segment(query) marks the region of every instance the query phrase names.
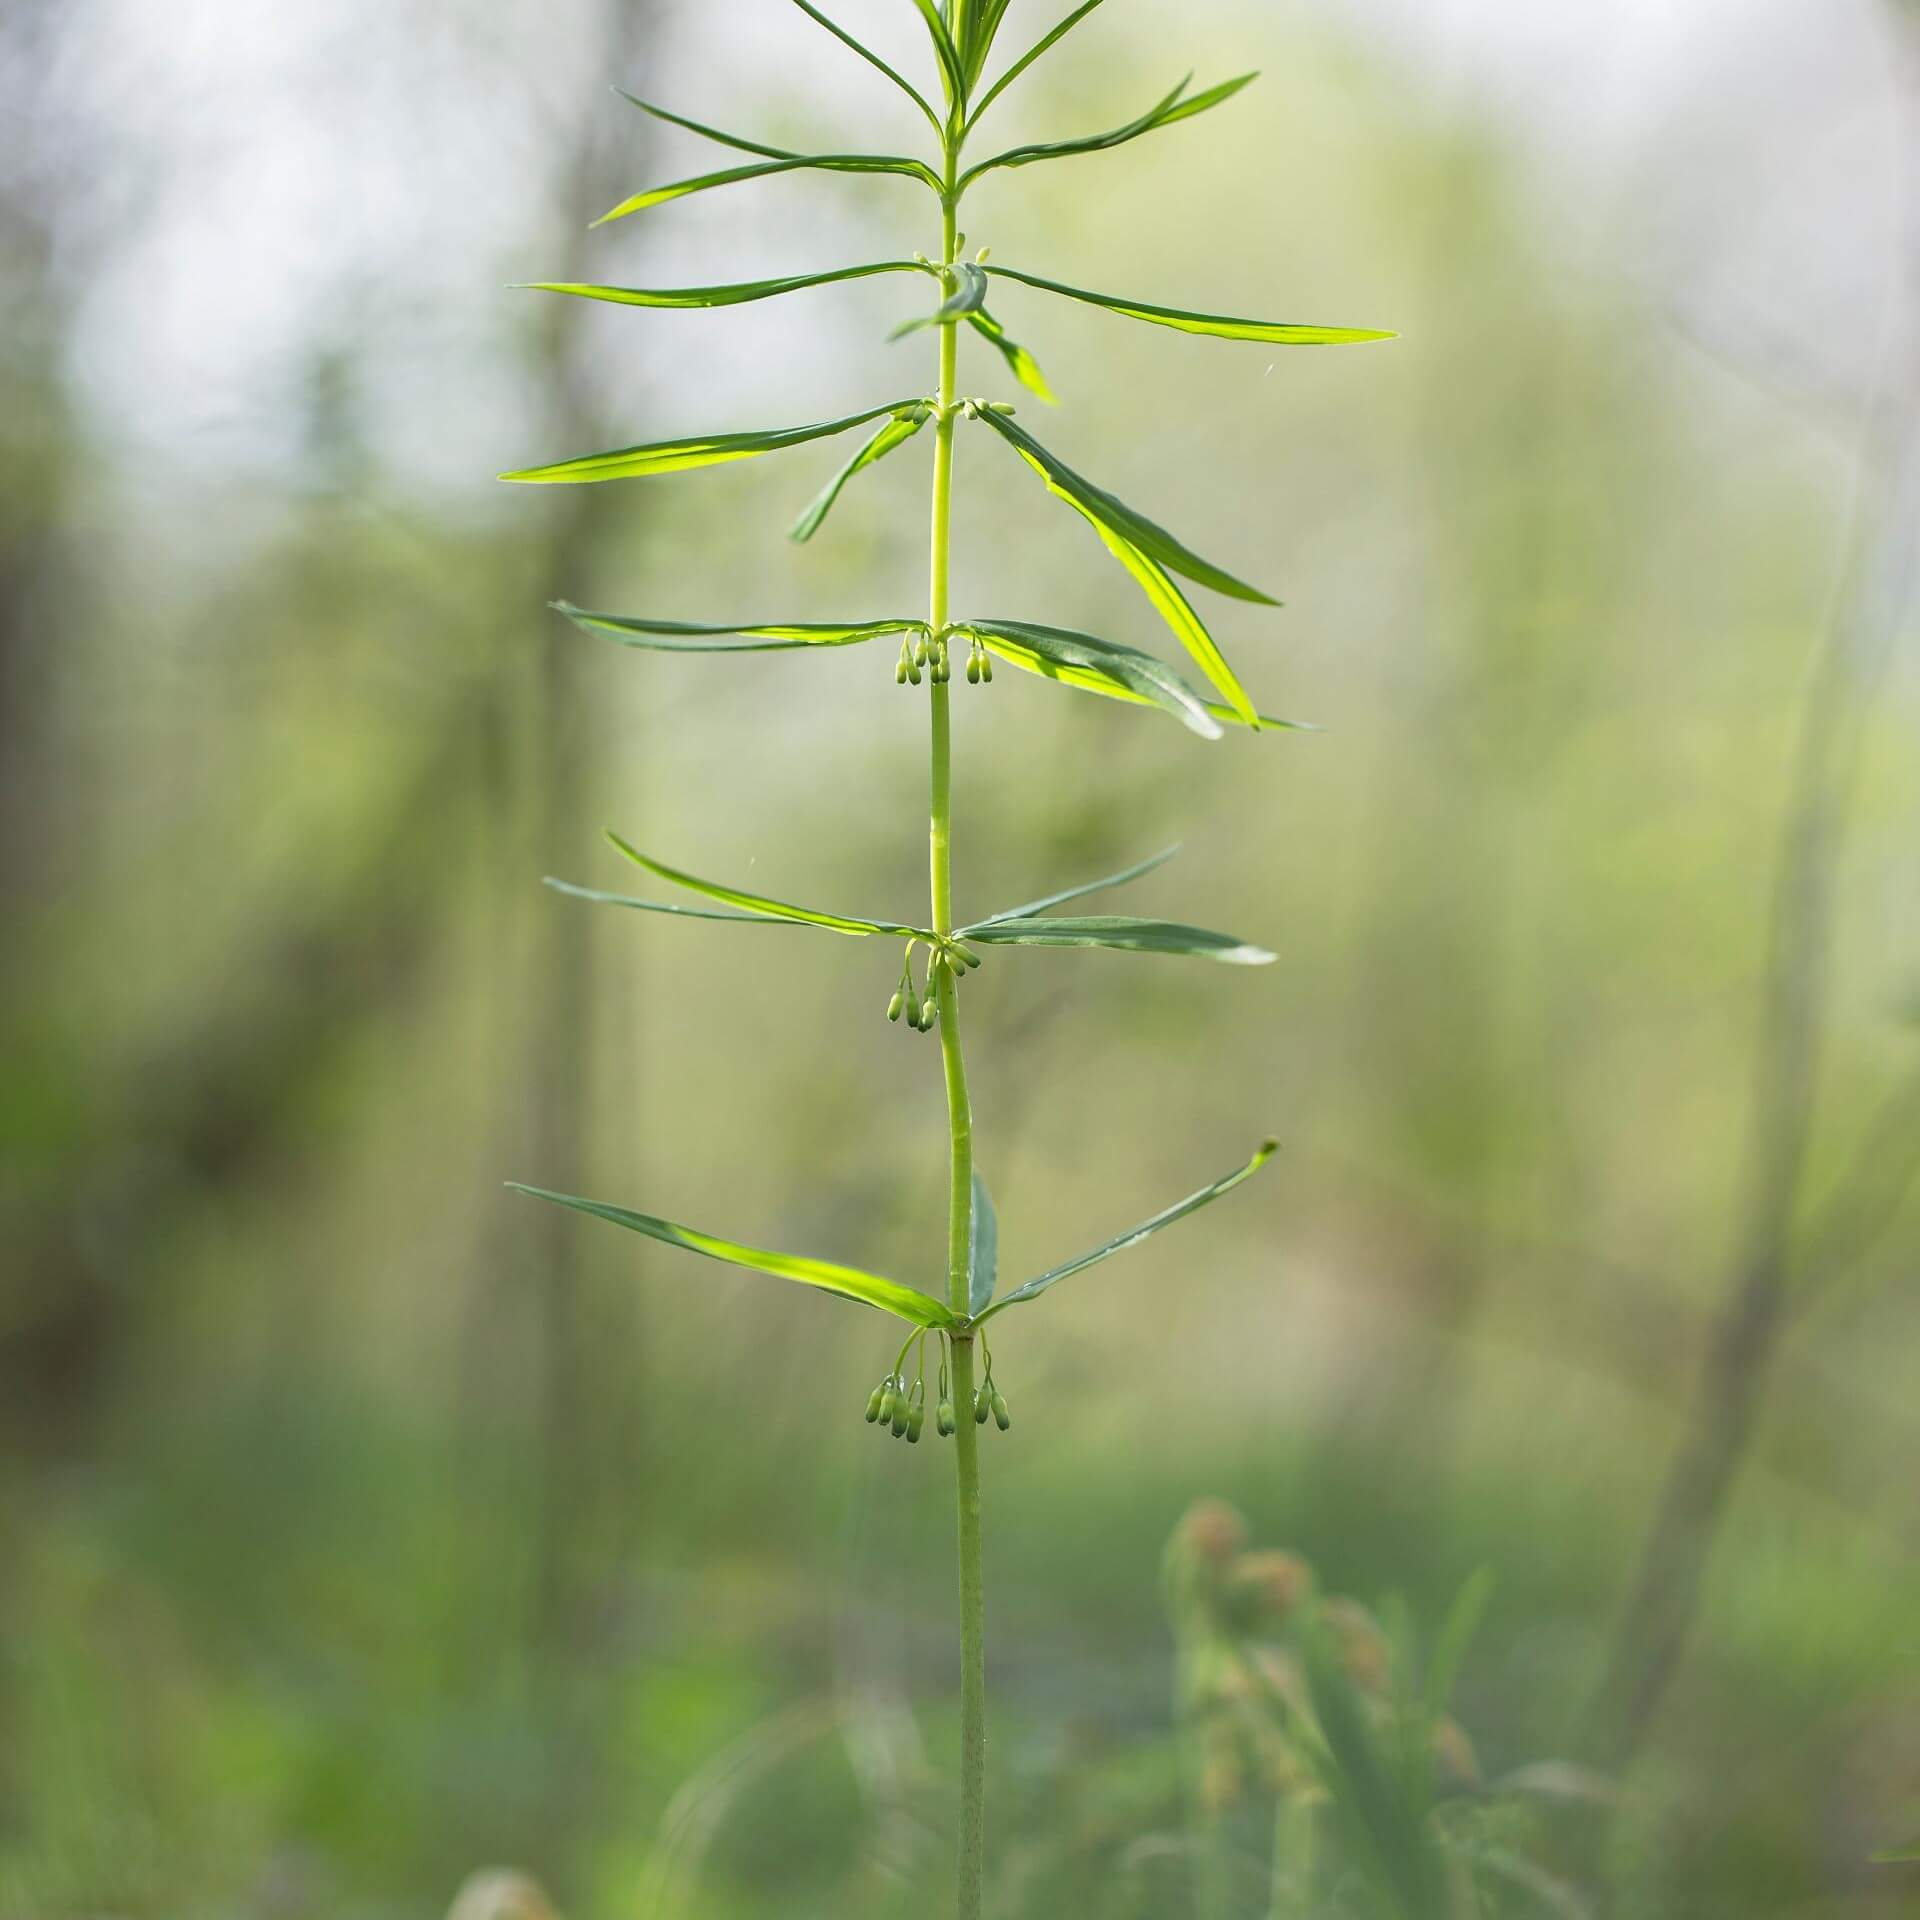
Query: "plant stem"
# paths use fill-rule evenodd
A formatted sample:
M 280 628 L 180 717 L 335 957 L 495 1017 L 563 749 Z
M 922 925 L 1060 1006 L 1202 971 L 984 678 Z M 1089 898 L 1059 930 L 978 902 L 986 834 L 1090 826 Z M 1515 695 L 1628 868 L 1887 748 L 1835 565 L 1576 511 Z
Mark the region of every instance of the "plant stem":
M 980 1920 L 984 1861 L 985 1689 L 978 1427 L 974 1419 L 975 1359 L 971 1332 L 952 1338 L 956 1444 L 961 1674 L 961 1740 L 956 1912 L 959 1920 Z M 934 965 L 933 989 L 937 1000 L 950 1132 L 948 1268 L 950 1305 L 958 1316 L 968 1312 L 973 1168 L 971 1113 L 954 976 L 944 965 Z M 932 510 L 929 626 L 937 641 L 948 623 L 954 415 L 957 371 L 957 326 L 939 327 L 939 375 Z M 932 924 L 941 935 L 952 932 L 952 778 L 950 685 L 935 679 L 930 682 L 931 740 L 931 805 L 930 850 Z M 948 141 L 942 265 L 953 267 L 958 247 L 957 214 L 953 191 L 958 149 Z

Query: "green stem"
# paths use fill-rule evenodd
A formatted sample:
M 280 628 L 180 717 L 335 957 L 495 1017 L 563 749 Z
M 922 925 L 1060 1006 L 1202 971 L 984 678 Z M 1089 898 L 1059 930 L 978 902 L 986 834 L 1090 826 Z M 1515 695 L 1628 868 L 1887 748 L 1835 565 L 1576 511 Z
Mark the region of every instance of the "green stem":
M 978 1433 L 974 1413 L 974 1336 L 964 1331 L 952 1339 L 956 1440 L 961 1676 L 961 1747 L 956 1909 L 958 1920 L 981 1920 L 984 1869 L 985 1679 Z M 950 1304 L 958 1316 L 968 1311 L 973 1166 L 971 1113 L 954 976 L 945 965 L 932 968 L 938 1010 L 950 1132 L 948 1271 Z M 929 625 L 937 639 L 948 625 L 953 451 L 957 371 L 957 327 L 946 324 L 939 331 L 939 375 L 932 510 Z M 932 680 L 930 866 L 933 929 L 945 936 L 952 928 L 952 771 L 950 685 Z M 944 206 L 942 265 L 954 266 L 958 245 L 957 211 L 952 191 L 958 152 L 951 143 L 945 159 L 948 191 Z

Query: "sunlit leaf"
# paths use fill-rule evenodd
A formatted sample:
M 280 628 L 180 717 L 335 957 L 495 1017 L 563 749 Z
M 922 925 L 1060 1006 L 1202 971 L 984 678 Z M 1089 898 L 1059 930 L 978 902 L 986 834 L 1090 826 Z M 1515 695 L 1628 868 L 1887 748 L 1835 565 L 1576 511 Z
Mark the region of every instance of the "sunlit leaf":
M 1250 72 L 1192 96 L 1185 93 L 1191 76 L 1137 119 L 1103 133 L 1067 141 L 1031 144 L 1013 148 L 965 170 L 957 184 L 963 190 L 982 175 L 994 170 L 1023 167 L 1032 163 L 1112 149 L 1167 126 L 1203 113 L 1233 97 L 1258 76 Z
M 962 929 L 955 936 L 969 944 L 1072 948 L 1096 948 L 1202 958 L 1231 964 L 1255 966 L 1271 964 L 1277 956 L 1230 935 L 1167 921 L 1119 916 L 1072 918 L 1051 916 L 1021 919 L 1003 918 L 982 926 Z
M 1330 345 L 1380 341 L 1398 337 L 1387 331 L 1328 327 L 1235 318 L 1185 311 L 1072 287 L 1002 266 L 986 267 L 985 272 L 1076 301 L 1094 305 L 1129 318 L 1189 333 L 1230 340 L 1285 345 Z
M 941 181 L 924 163 L 907 157 L 859 154 L 834 154 L 780 158 L 698 176 L 643 191 L 626 199 L 591 224 L 597 228 L 692 194 L 796 171 L 817 170 L 840 173 L 894 175 L 918 180 L 937 193 L 943 190 Z
M 661 863 L 638 851 L 616 834 L 609 832 L 606 839 L 628 860 L 663 879 L 728 906 L 772 918 L 821 928 L 854 937 L 865 937 L 877 934 L 914 937 L 931 943 L 938 938 L 930 931 L 897 923 L 822 912 L 798 906 L 694 876 Z
M 1009 67 L 972 109 L 967 124 L 970 131 L 1006 89 L 1021 77 L 1025 71 L 1102 4 L 1104 0 L 1084 0 L 1081 5 L 1049 31 L 1032 47 Z
M 742 653 L 855 645 L 889 635 L 924 630 L 925 623 L 912 618 L 847 624 L 800 623 L 724 626 L 641 619 L 586 610 L 564 601 L 550 603 L 552 608 L 583 629 L 632 647 L 681 652 Z
M 674 289 L 644 289 L 584 283 L 521 283 L 517 290 L 536 290 L 649 309 L 680 310 L 720 308 L 774 298 L 813 288 L 886 274 L 905 273 L 933 273 L 937 270 L 914 260 L 876 263 L 824 272 L 742 283 Z
M 771 926 L 786 926 L 803 924 L 767 914 L 658 902 L 581 886 L 547 875 L 543 884 L 559 894 L 590 903 L 670 916 Z
M 943 124 L 928 101 L 910 82 L 888 63 L 807 0 L 793 0 L 795 4 L 860 57 L 883 74 L 907 95 L 927 118 L 937 132 L 944 132 Z
M 1278 1151 L 1278 1142 L 1268 1139 L 1248 1163 L 1118 1237 L 1025 1283 L 990 1308 L 981 1318 L 990 1318 L 1007 1308 L 1033 1300 L 1061 1280 L 1134 1247 L 1161 1230 L 1225 1195 L 1261 1170 Z
M 1221 738 L 1222 728 L 1206 711 L 1206 706 L 1176 672 L 1152 654 L 1077 632 L 1029 623 L 972 620 L 956 631 L 977 635 L 993 654 L 1039 675 L 1077 688 L 1111 693 L 1117 688 L 1174 715 L 1194 732 L 1209 740 Z
M 698 121 L 643 99 L 620 87 L 613 90 L 635 108 L 660 121 L 680 127 L 708 140 L 729 148 L 776 160 L 794 160 L 803 157 L 793 150 L 755 140 L 747 136 L 737 135 Z
M 1009 0 L 952 0 L 947 11 L 954 41 L 969 91 L 977 83 L 1006 10 Z
M 847 484 L 856 476 L 916 436 L 931 415 L 925 405 L 916 407 L 887 421 L 832 477 L 803 512 L 790 531 L 790 538 L 799 543 L 808 542 L 818 530 Z
M 1139 880 L 1173 859 L 1180 850 L 1176 845 L 1120 872 L 1059 891 L 988 917 L 977 925 L 988 926 L 1004 921 L 1029 919 L 1048 912 L 1059 906 L 1095 893 L 1121 887 Z
M 1011 338 L 998 320 L 983 308 L 968 316 L 969 324 L 1002 354 L 1017 380 L 1046 404 L 1057 405 L 1058 400 L 1034 356 L 1023 346 Z
M 584 456 L 541 467 L 502 473 L 501 480 L 531 484 L 579 484 L 666 474 L 752 458 L 819 439 L 830 438 L 888 414 L 900 414 L 924 403 L 912 400 L 897 400 L 840 419 L 779 430 L 760 430 L 643 445 Z
M 872 1306 L 913 1325 L 931 1329 L 953 1326 L 955 1317 L 943 1303 L 897 1281 L 819 1259 L 752 1247 L 628 1209 L 513 1182 L 510 1189 L 611 1223 L 648 1237 L 725 1263 L 775 1276 Z
M 962 263 L 955 268 L 958 285 L 934 313 L 907 321 L 892 331 L 890 341 L 897 341 L 923 329 L 956 323 L 961 319 L 977 313 L 983 304 L 989 286 L 984 269 L 972 263 Z
M 958 52 L 944 16 L 933 0 L 912 0 L 927 27 L 941 72 L 944 91 L 950 106 L 957 110 L 963 106 L 968 89 L 965 75 Z
M 1197 556 L 1167 532 L 1061 462 L 1006 415 L 988 408 L 976 415 L 1001 435 L 1056 494 L 1078 510 L 1094 527 L 1111 552 L 1133 574 L 1158 612 L 1240 717 L 1249 725 L 1259 725 L 1258 713 L 1203 622 L 1171 577 L 1168 568 L 1237 598 L 1273 605 L 1270 597 Z
M 991 1303 L 997 1284 L 998 1260 L 998 1218 L 985 1184 L 976 1169 L 972 1181 L 969 1248 L 969 1313 L 977 1319 Z

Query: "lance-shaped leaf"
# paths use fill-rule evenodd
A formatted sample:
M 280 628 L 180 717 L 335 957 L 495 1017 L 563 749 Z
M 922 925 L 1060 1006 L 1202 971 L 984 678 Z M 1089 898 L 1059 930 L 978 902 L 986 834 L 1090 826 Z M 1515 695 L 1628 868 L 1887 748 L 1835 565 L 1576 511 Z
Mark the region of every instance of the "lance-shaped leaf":
M 1034 356 L 1023 346 L 1011 338 L 998 320 L 983 308 L 968 316 L 969 324 L 1003 355 L 1017 380 L 1046 404 L 1057 405 L 1058 400 Z
M 934 0 L 912 0 L 928 30 L 942 78 L 943 90 L 950 106 L 957 111 L 963 106 L 967 92 L 967 83 L 960 57 L 945 16 Z
M 875 1307 L 915 1326 L 931 1329 L 952 1327 L 955 1318 L 944 1304 L 898 1281 L 815 1258 L 752 1247 L 628 1209 L 513 1182 L 510 1189 L 600 1219 L 654 1239 L 718 1261 L 785 1279 Z
M 1022 167 L 1036 162 L 1113 149 L 1165 127 L 1207 111 L 1233 97 L 1258 76 L 1250 72 L 1191 96 L 1186 93 L 1191 75 L 1145 113 L 1122 126 L 1103 133 L 1067 141 L 1024 145 L 1005 151 L 964 171 L 957 184 L 962 191 L 979 177 L 993 170 Z
M 972 109 L 967 124 L 969 132 L 1005 90 L 1021 77 L 1024 72 L 1102 4 L 1104 0 L 1084 0 L 1082 4 L 1049 31 L 1032 47 L 1009 67 Z
M 1277 1141 L 1266 1140 L 1246 1165 L 1225 1176 L 1122 1235 L 1025 1283 L 989 1308 L 980 1318 L 990 1318 L 1007 1308 L 1034 1300 L 1061 1280 L 1134 1247 L 1161 1230 L 1225 1195 L 1261 1170 L 1279 1149 Z
M 673 652 L 743 653 L 856 645 L 876 638 L 925 630 L 925 622 L 911 618 L 855 623 L 780 623 L 756 625 L 705 625 L 622 616 L 585 610 L 563 600 L 549 605 L 579 627 L 627 646 Z
M 893 330 L 889 337 L 890 341 L 897 341 L 923 329 L 958 323 L 960 319 L 977 313 L 983 305 L 988 288 L 985 269 L 972 263 L 961 263 L 954 269 L 959 284 L 933 314 L 909 320 Z
M 605 838 L 628 860 L 661 878 L 703 896 L 754 915 L 821 928 L 853 937 L 866 937 L 878 934 L 909 937 L 933 944 L 939 937 L 926 929 L 890 922 L 816 911 L 701 878 L 661 863 L 638 851 L 619 836 L 609 831 Z
M 1010 0 L 950 0 L 946 14 L 969 91 L 977 83 Z
M 784 429 L 748 431 L 701 438 L 653 443 L 575 458 L 545 466 L 500 474 L 503 481 L 531 484 L 582 484 L 637 477 L 648 477 L 748 459 L 821 439 L 833 437 L 885 415 L 905 413 L 924 403 L 911 400 L 898 400 L 836 420 Z
M 938 272 L 934 268 L 915 261 L 888 261 L 816 273 L 721 285 L 672 289 L 645 289 L 585 283 L 520 283 L 516 289 L 547 292 L 648 309 L 671 310 L 714 309 L 775 298 L 813 288 L 887 274 Z
M 1072 287 L 1006 267 L 996 266 L 984 269 L 987 273 L 1076 301 L 1097 306 L 1129 318 L 1194 334 L 1230 340 L 1285 345 L 1331 345 L 1380 341 L 1398 337 L 1389 331 L 1329 327 L 1238 318 L 1185 311 Z
M 996 656 L 1061 684 L 1108 693 L 1123 692 L 1170 713 L 1202 738 L 1219 739 L 1223 731 L 1194 692 L 1172 669 L 1154 655 L 1079 632 L 1028 623 L 975 620 L 955 630 L 978 637 Z
M 1245 723 L 1257 727 L 1261 719 L 1206 626 L 1171 577 L 1170 569 L 1235 597 L 1269 605 L 1279 604 L 1268 596 L 1197 556 L 1161 527 L 1065 465 L 1003 413 L 987 408 L 976 414 L 1003 437 L 1059 498 L 1066 500 L 1092 524 L 1106 546 L 1135 577 L 1158 612 Z
M 921 404 L 891 419 L 837 471 L 803 512 L 790 531 L 790 538 L 800 544 L 810 540 L 828 515 L 844 488 L 854 477 L 912 439 L 931 416 L 928 408 Z
M 1203 958 L 1231 964 L 1258 966 L 1272 963 L 1277 956 L 1231 935 L 1166 921 L 1119 916 L 1004 918 L 981 926 L 962 929 L 954 937 L 969 944 L 1105 949 Z
M 1002 922 L 1034 918 L 1059 906 L 1095 893 L 1125 886 L 1146 876 L 1174 858 L 1181 849 L 1175 845 L 1121 872 L 1062 890 L 988 917 L 976 926 L 989 926 Z
M 892 66 L 807 0 L 793 0 L 796 5 L 857 55 L 884 75 L 907 95 L 926 117 L 937 133 L 944 133 L 943 123 L 923 95 Z
M 899 156 L 860 154 L 831 154 L 827 155 L 793 155 L 702 175 L 639 192 L 623 201 L 591 224 L 596 228 L 697 193 L 792 172 L 810 170 L 869 175 L 895 175 L 917 180 L 937 193 L 942 191 L 942 182 L 922 161 Z
M 972 1181 L 969 1245 L 969 1314 L 978 1319 L 991 1303 L 997 1284 L 998 1262 L 998 1227 L 997 1216 L 987 1187 L 976 1169 Z

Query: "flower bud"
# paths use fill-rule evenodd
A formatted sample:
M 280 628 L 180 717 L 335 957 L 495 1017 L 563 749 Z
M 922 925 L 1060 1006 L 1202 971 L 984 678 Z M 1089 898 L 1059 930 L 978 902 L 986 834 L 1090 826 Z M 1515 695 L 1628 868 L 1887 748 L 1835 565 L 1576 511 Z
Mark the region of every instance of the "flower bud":
M 1243 1554 L 1233 1566 L 1232 1577 L 1235 1596 L 1255 1625 L 1278 1625 L 1290 1619 L 1312 1590 L 1313 1576 L 1309 1565 L 1297 1555 L 1281 1551 L 1260 1551 Z
M 896 1395 L 896 1401 L 890 1430 L 895 1438 L 904 1437 L 908 1430 L 912 1415 L 912 1409 L 908 1399 L 904 1392 Z
M 1012 1424 L 1010 1412 L 1005 1398 L 996 1388 L 990 1392 L 990 1406 L 993 1418 L 1001 1431 L 1008 1431 Z
M 1205 1499 L 1192 1506 L 1181 1521 L 1176 1537 L 1179 1548 L 1195 1559 L 1217 1571 L 1222 1571 L 1243 1548 L 1247 1537 L 1245 1521 L 1234 1508 L 1217 1499 Z
M 993 679 L 993 666 L 991 653 L 983 647 L 980 657 L 981 680 L 989 685 Z
M 890 1425 L 894 1419 L 897 1406 L 897 1395 L 892 1384 L 883 1384 L 875 1415 L 876 1421 L 883 1425 Z
M 974 1396 L 974 1417 L 976 1425 L 984 1425 L 990 1417 L 991 1409 L 985 1389 L 976 1389 Z
M 916 1445 L 921 1441 L 925 1420 L 924 1405 L 916 1405 L 909 1418 L 906 1436 L 909 1444 Z
M 970 655 L 966 670 L 966 676 L 969 684 L 976 685 L 980 683 L 981 675 L 979 658 L 977 652 Z
M 907 684 L 909 679 L 909 663 L 904 657 L 896 663 L 896 684 L 903 686 Z
M 867 1404 L 865 1419 L 868 1424 L 876 1424 L 880 1418 L 881 1410 L 886 1393 L 884 1385 L 874 1389 Z
M 887 1019 L 893 1023 L 898 1023 L 902 1016 L 905 1005 L 904 991 L 896 990 L 889 1003 L 887 1011 Z

